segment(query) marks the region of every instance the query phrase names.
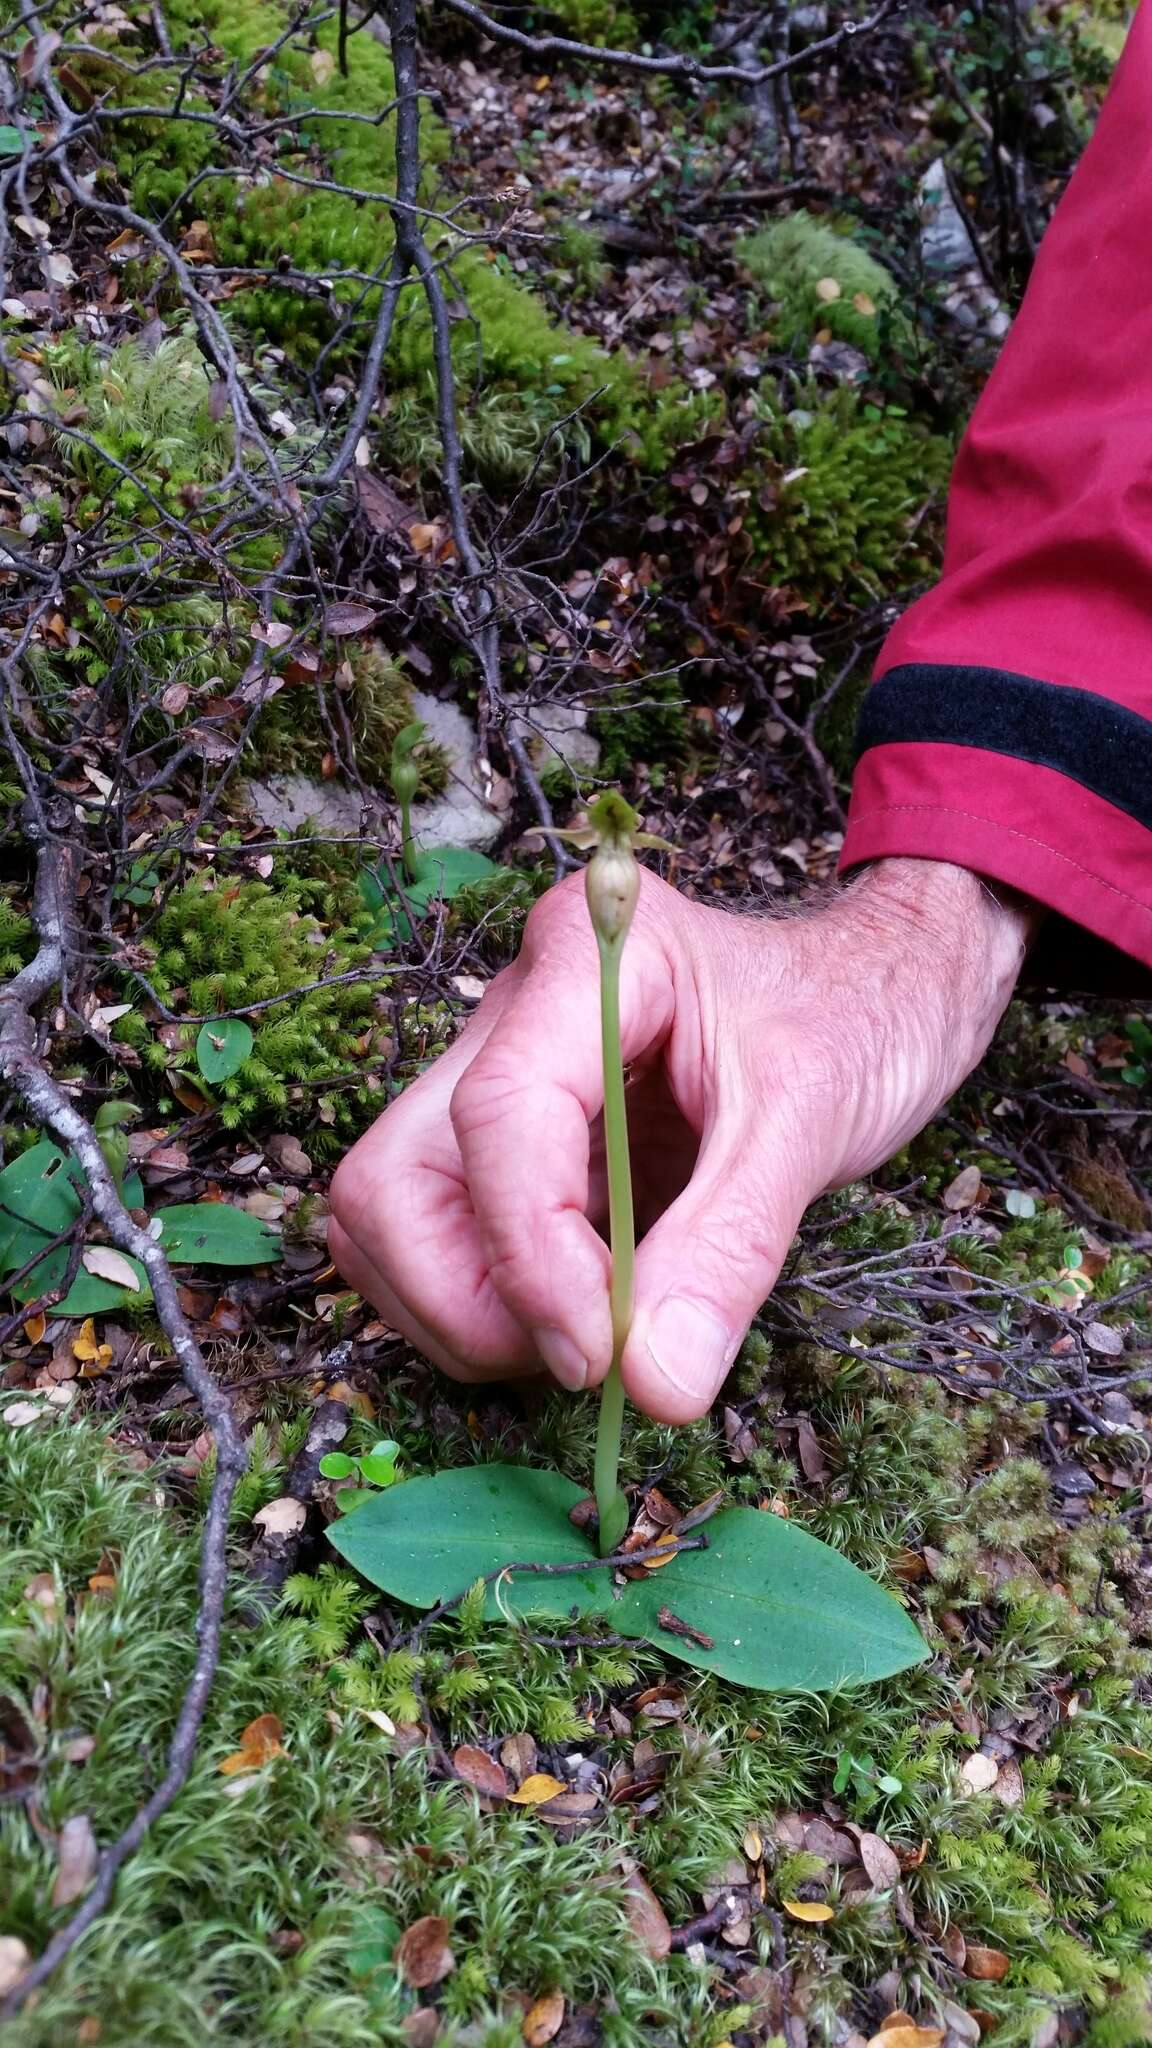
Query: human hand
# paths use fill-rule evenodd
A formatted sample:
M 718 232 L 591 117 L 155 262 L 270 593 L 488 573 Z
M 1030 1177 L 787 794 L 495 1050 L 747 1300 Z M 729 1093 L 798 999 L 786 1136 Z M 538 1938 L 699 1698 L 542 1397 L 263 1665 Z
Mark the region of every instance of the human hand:
M 929 1121 L 980 1058 L 1011 995 L 1035 915 L 1030 906 L 1003 901 L 974 874 L 942 863 L 892 858 L 865 871 L 819 909 L 778 920 L 731 914 L 691 902 L 648 872 L 622 962 L 621 1014 L 638 1227 L 634 1318 L 621 1369 L 629 1397 L 656 1419 L 679 1423 L 705 1413 L 776 1278 L 808 1202 L 882 1164 Z M 333 1183 L 329 1248 L 341 1274 L 453 1378 L 485 1381 L 548 1368 L 567 1389 L 597 1385 L 610 1367 L 609 1252 L 598 1230 L 608 1209 L 599 1121 L 602 1098 L 597 954 L 578 875 L 551 891 L 532 911 L 519 959 L 496 978 L 456 1044 L 388 1109 L 341 1163 Z

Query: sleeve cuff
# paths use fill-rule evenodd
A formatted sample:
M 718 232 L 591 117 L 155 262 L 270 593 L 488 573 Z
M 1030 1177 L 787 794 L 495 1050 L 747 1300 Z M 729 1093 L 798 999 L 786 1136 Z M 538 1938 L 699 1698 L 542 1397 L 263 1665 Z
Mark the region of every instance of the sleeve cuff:
M 1105 945 L 1087 949 L 1059 922 L 1045 933 L 1039 953 L 1062 985 L 1125 986 L 1130 994 L 1148 986 L 1147 976 L 1101 968 L 1105 948 L 1114 948 L 1152 970 L 1152 721 L 1094 693 L 986 668 L 910 664 L 889 671 L 870 691 L 861 717 L 860 748 L 840 869 L 887 857 L 926 857 L 965 866 L 1026 894 Z

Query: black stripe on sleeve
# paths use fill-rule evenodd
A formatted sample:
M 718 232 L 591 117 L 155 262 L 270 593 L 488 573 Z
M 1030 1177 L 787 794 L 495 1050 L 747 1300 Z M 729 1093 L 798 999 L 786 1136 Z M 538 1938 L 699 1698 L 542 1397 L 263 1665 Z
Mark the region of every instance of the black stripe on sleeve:
M 867 691 L 857 730 L 858 754 L 888 743 L 933 742 L 977 748 L 1006 755 L 1062 773 L 1152 830 L 1152 720 L 1093 692 L 999 669 L 953 664 L 907 664 L 892 669 Z

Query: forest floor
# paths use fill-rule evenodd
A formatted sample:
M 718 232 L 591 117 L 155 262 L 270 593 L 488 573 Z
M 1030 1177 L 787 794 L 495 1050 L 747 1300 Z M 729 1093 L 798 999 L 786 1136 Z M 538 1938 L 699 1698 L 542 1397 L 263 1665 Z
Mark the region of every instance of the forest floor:
M 0 475 L 4 657 L 0 966 L 9 980 L 45 949 L 44 875 L 63 905 L 64 955 L 42 988 L 31 1062 L 63 1090 L 52 1124 L 1 1033 L 5 1304 L 0 1381 L 0 2031 L 13 2048 L 306 2048 L 598 2048 L 1129 2048 L 1152 2039 L 1152 1631 L 1149 1119 L 1152 1031 L 1137 1005 L 1036 988 L 1013 1006 L 985 1063 L 937 1121 L 882 1172 L 816 1206 L 711 1418 L 681 1430 L 629 1418 L 623 1478 L 688 1510 L 713 1494 L 793 1520 L 884 1582 L 915 1616 L 932 1658 L 902 1677 L 827 1694 L 752 1693 L 642 1645 L 485 1620 L 468 1601 L 426 1630 L 338 1562 L 324 1532 L 342 1505 L 318 1452 L 394 1442 L 402 1477 L 498 1459 L 591 1478 L 594 1400 L 450 1385 L 341 1282 L 325 1255 L 327 1183 L 343 1149 L 460 1028 L 553 872 L 526 830 L 614 781 L 678 851 L 673 878 L 696 897 L 761 910 L 831 882 L 841 841 L 855 709 L 887 624 L 937 569 L 948 459 L 1123 37 L 1122 7 L 909 8 L 764 91 L 501 47 L 446 9 L 424 18 L 421 203 L 398 209 L 388 28 L 376 17 L 351 38 L 344 77 L 334 17 L 257 0 L 98 5 L 4 30 L 3 453 Z M 181 1331 L 230 1400 L 247 1458 L 231 1507 L 219 1663 L 183 1787 L 124 1863 L 109 1907 L 35 1989 L 26 1974 L 98 1880 L 98 1860 L 160 1783 L 195 1653 L 200 1545 L 218 1464 Z M 448 702 L 464 715 L 468 757 L 425 754 L 423 800 L 468 790 L 484 857 L 398 918 L 389 762 L 398 731 Z M 527 31 L 708 53 L 790 47 L 728 9 L 569 4 L 514 12 Z M 457 387 L 462 492 L 447 490 L 434 300 L 380 281 L 416 213 L 442 279 Z M 176 1269 L 171 1304 L 85 1185 L 63 1187 L 56 1142 L 95 1145 Z M 967 271 L 932 269 L 917 194 L 941 161 L 974 241 Z

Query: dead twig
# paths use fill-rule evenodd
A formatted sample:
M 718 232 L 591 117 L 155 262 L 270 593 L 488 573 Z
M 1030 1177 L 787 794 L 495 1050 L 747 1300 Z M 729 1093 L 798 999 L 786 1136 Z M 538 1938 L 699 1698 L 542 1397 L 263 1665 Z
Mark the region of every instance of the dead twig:
M 216 1446 L 216 1468 L 203 1530 L 194 1663 L 171 1738 L 164 1775 L 118 1838 L 103 1851 L 92 1887 L 75 1913 L 45 1946 L 0 2007 L 0 2018 L 13 2018 L 34 1991 L 45 1982 L 110 1904 L 118 1873 L 185 1784 L 194 1759 L 200 1728 L 217 1668 L 228 1580 L 227 1539 L 231 1499 L 248 1457 L 228 1398 L 209 1372 L 179 1302 L 173 1276 L 159 1244 L 134 1222 L 123 1204 L 92 1128 L 44 1066 L 34 1012 L 43 998 L 65 983 L 68 946 L 68 852 L 52 833 L 30 773 L 26 830 L 35 847 L 37 861 L 33 916 L 39 942 L 36 955 L 0 994 L 0 1075 L 12 1085 L 37 1123 L 70 1147 L 85 1172 L 94 1211 L 115 1246 L 139 1260 L 149 1277 L 159 1318 L 189 1390 L 199 1404 Z M 5 738 L 20 766 L 24 758 L 4 712 Z

